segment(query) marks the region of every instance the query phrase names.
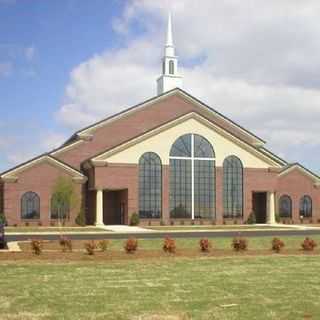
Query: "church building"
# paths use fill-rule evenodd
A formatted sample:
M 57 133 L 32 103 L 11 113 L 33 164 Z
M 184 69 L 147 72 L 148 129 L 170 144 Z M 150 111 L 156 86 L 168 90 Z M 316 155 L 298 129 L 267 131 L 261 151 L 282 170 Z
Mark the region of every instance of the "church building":
M 0 210 L 6 217 L 8 225 L 55 225 L 61 217 L 69 225 L 74 225 L 81 211 L 88 224 L 102 225 L 115 224 L 129 224 L 132 214 L 139 214 L 141 225 L 222 224 L 245 223 L 250 215 L 255 214 L 257 223 L 273 223 L 277 220 L 283 223 L 320 223 L 320 177 L 297 163 L 288 163 L 265 148 L 265 141 L 183 90 L 182 79 L 178 71 L 178 58 L 175 54 L 170 16 L 169 15 L 167 37 L 162 64 L 162 74 L 157 81 L 157 96 L 75 132 L 63 145 L 0 174 Z M 60 176 L 69 179 L 79 200 L 73 208 L 66 206 L 59 217 L 53 205 L 53 188 Z M 108 109 L 108 101 L 104 102 Z

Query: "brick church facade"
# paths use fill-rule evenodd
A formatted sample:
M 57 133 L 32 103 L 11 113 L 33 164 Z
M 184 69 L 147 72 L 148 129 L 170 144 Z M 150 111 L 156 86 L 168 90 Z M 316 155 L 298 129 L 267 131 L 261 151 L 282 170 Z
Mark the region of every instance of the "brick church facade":
M 9 226 L 30 224 L 55 225 L 58 218 L 52 207 L 53 187 L 60 177 L 68 178 L 79 200 L 63 217 L 68 225 L 74 225 L 78 215 L 82 211 L 88 224 L 129 224 L 131 215 L 137 213 L 142 224 L 161 224 L 244 223 L 253 212 L 260 223 L 274 223 L 277 217 L 284 223 L 316 223 L 320 221 L 320 177 L 298 164 L 289 164 L 266 149 L 264 141 L 181 89 L 181 78 L 177 72 L 177 62 L 172 41 L 171 22 L 169 18 L 167 42 L 163 62 L 163 74 L 158 80 L 158 95 L 151 99 L 81 130 L 77 132 L 60 147 L 5 172 L 0 175 L 0 212 L 4 212 Z

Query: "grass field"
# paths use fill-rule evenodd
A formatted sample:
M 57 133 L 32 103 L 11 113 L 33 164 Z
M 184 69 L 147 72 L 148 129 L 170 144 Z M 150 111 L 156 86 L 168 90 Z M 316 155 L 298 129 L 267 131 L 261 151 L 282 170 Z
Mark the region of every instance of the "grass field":
M 108 263 L 54 264 L 18 264 L 13 263 L 1 264 L 0 303 L 0 318 L 14 320 L 44 319 L 48 320 L 115 319 L 164 319 L 169 320 L 184 319 L 233 320 L 264 319 L 281 319 L 285 320 L 320 319 L 320 281 L 319 276 L 320 258 L 316 256 L 304 257 L 305 256 L 293 257 L 270 256 L 268 257 L 258 257 L 183 259 L 168 259 L 160 262 L 130 261 Z
M 284 226 L 286 225 L 273 226 L 263 225 L 257 226 L 259 225 L 182 225 L 178 226 L 151 226 L 145 227 L 148 229 L 160 231 L 186 231 L 194 230 L 192 231 L 209 230 L 246 230 L 277 229 L 281 230 L 292 229 L 292 228 Z
M 287 246 L 283 254 L 271 254 L 270 249 L 271 237 L 249 238 L 249 252 L 242 254 L 234 254 L 230 247 L 231 238 L 213 238 L 213 255 L 215 250 L 225 250 L 230 256 L 213 256 L 209 254 L 200 254 L 198 248 L 198 239 L 177 239 L 177 255 L 166 255 L 161 250 L 162 240 L 139 240 L 139 248 L 137 254 L 129 255 L 123 252 L 123 240 L 112 240 L 106 253 L 100 252 L 95 256 L 88 256 L 82 252 L 60 253 L 50 260 L 50 250 L 39 257 L 33 255 L 24 260 L 17 259 L 19 252 L 12 255 L 6 253 L 6 260 L 0 259 L 1 280 L 0 285 L 0 320 L 61 320 L 103 319 L 136 320 L 252 320 L 287 320 L 320 319 L 320 276 L 320 248 L 316 249 L 315 254 L 298 253 L 303 237 L 281 237 Z M 183 250 L 197 254 L 189 257 L 183 256 Z M 82 248 L 83 242 L 74 242 L 75 249 Z M 111 252 L 117 252 L 118 258 L 111 260 Z M 57 242 L 50 242 L 46 244 L 53 249 Z M 314 241 L 320 242 L 320 236 L 313 236 Z M 149 257 L 145 255 L 148 251 L 156 254 Z

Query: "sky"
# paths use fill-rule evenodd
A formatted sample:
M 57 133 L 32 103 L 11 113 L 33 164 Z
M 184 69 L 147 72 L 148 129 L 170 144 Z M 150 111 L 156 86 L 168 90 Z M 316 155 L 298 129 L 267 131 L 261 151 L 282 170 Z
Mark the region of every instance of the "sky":
M 75 131 L 85 126 L 143 101 L 156 95 L 156 79 L 160 74 L 168 10 L 172 11 L 174 40 L 179 58 L 180 72 L 183 76 L 185 90 L 267 141 L 266 147 L 289 162 L 299 162 L 320 175 L 320 76 L 320 25 L 318 16 L 320 5 L 319 0 L 241 0 L 200 1 L 188 0 L 54 0 L 0 0 L 0 172 L 60 145 Z

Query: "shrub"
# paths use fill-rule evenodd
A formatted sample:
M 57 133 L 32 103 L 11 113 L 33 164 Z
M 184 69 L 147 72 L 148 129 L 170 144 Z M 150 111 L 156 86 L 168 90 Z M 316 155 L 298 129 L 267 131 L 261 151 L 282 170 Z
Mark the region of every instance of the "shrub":
M 199 242 L 200 248 L 202 252 L 208 252 L 210 250 L 211 246 L 211 245 L 210 241 L 206 238 L 202 239 Z
M 137 239 L 133 238 L 129 238 L 126 242 L 125 241 L 124 248 L 127 253 L 133 253 L 137 250 L 138 246 L 138 242 Z
M 50 224 L 50 226 L 54 227 L 55 226 L 55 222 L 53 221 L 51 221 Z
M 4 213 L 0 213 L 0 225 L 7 225 L 7 221 L 5 216 Z
M 97 247 L 95 242 L 92 240 L 90 241 L 85 243 L 84 246 L 89 256 L 90 255 L 94 255 L 96 247 Z
M 31 248 L 32 252 L 36 255 L 40 255 L 42 253 L 43 243 L 41 240 L 33 239 L 30 244 L 31 244 Z
M 275 215 L 275 219 L 276 223 L 280 223 L 281 221 L 281 219 L 279 213 L 276 213 Z
M 301 245 L 303 250 L 306 251 L 313 251 L 314 249 L 317 245 L 315 241 L 313 239 L 306 237 L 302 244 Z
M 278 253 L 281 251 L 284 246 L 285 246 L 283 241 L 278 238 L 274 237 L 276 238 L 273 238 L 272 243 L 272 250 Z
M 131 226 L 135 226 L 139 225 L 140 221 L 139 215 L 137 213 L 133 213 L 131 216 L 130 220 L 130 224 Z
M 248 244 L 247 240 L 245 238 L 238 236 L 239 237 L 235 237 L 232 242 L 232 246 L 235 251 L 243 251 L 247 250 Z
M 170 222 L 171 227 L 172 226 L 174 225 L 174 221 L 172 219 Z
M 109 242 L 106 240 L 101 240 L 98 242 L 98 246 L 101 251 L 104 252 L 107 250 Z
M 254 212 L 253 211 L 251 212 L 250 213 L 246 221 L 246 224 L 255 224 L 256 222 L 256 216 Z
M 86 221 L 84 209 L 82 208 L 79 213 L 75 220 L 76 224 L 80 226 L 84 226 L 86 225 Z
M 71 253 L 72 249 L 72 243 L 71 239 L 67 238 L 69 237 L 64 236 L 60 236 L 59 243 L 62 248 L 62 249 L 63 252 L 70 251 Z
M 166 225 L 165 224 L 164 220 L 160 220 L 160 225 L 162 226 Z
M 164 252 L 171 253 L 175 253 L 176 249 L 176 245 L 175 240 L 169 237 L 166 237 L 164 240 L 163 244 L 163 248 Z
M 29 227 L 27 226 L 29 226 L 29 222 L 25 222 L 25 226 Z
M 38 226 L 42 226 L 42 222 L 40 220 L 38 223 Z

